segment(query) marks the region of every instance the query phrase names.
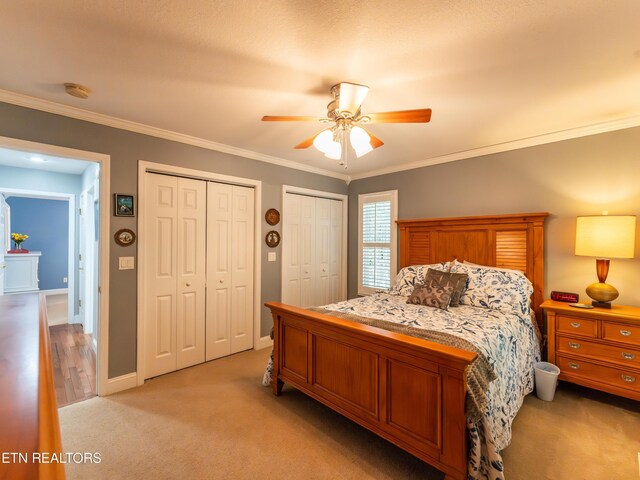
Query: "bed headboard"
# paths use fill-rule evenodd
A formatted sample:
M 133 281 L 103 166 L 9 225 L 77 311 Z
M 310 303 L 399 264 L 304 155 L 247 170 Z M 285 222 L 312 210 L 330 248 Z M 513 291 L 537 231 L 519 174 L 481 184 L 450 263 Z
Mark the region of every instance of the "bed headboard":
M 521 270 L 533 284 L 534 290 L 532 301 L 539 328 L 543 328 L 542 310 L 540 306 L 543 301 L 544 289 L 544 222 L 549 212 L 536 213 L 410 220 L 397 220 L 400 231 L 400 268 L 411 265 L 436 263 L 455 259 L 484 265 Z

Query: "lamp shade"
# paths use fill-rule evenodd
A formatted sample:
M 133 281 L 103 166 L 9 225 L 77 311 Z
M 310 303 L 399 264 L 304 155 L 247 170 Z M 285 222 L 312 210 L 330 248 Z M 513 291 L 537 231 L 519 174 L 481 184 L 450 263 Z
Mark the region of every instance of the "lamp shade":
M 577 217 L 576 232 L 575 255 L 588 256 L 602 258 L 634 258 L 636 216 L 600 215 L 601 216 L 583 216 Z

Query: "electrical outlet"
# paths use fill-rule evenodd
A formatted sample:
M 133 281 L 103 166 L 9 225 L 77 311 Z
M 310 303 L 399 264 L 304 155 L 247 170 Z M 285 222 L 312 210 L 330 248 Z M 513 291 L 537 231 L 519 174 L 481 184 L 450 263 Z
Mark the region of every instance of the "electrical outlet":
M 68 277 L 63 277 L 63 283 L 67 284 L 68 282 Z

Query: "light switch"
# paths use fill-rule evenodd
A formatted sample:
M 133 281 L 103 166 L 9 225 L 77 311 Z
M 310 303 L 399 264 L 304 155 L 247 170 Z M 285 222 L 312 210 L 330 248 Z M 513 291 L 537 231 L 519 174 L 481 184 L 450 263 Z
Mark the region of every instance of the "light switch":
M 277 257 L 276 256 L 276 252 L 268 252 L 268 262 L 275 262 Z
M 133 269 L 135 268 L 134 257 L 119 257 L 119 270 L 128 270 Z

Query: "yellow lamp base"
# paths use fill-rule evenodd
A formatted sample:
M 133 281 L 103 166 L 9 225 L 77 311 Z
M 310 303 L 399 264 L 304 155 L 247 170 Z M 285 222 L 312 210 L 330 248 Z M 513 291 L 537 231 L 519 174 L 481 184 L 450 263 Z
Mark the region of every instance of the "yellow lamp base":
M 595 300 L 594 306 L 603 306 L 601 305 L 595 305 L 595 302 L 601 304 L 610 302 L 618 298 L 619 294 L 618 290 L 611 285 L 601 282 L 589 285 L 586 289 L 586 292 L 589 297 Z

